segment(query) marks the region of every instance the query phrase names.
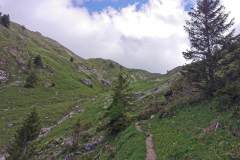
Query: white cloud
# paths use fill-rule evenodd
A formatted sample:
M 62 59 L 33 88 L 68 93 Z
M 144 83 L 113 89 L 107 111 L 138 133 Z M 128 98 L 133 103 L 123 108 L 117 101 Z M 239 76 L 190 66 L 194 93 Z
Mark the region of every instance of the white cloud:
M 187 16 L 181 4 L 181 0 L 155 0 L 151 0 L 139 10 L 136 10 L 135 6 L 129 6 L 119 11 L 109 8 L 100 13 L 89 14 L 86 8 L 75 8 L 71 5 L 70 0 L 42 0 L 38 1 L 32 0 L 23 0 L 19 1 L 13 0 L 0 0 L 1 10 L 6 13 L 10 13 L 11 18 L 15 21 L 26 26 L 31 29 L 39 31 L 45 35 L 50 37 L 58 41 L 79 55 L 85 58 L 100 57 L 114 60 L 125 66 L 133 68 L 139 68 L 146 69 L 153 72 L 159 72 L 163 73 L 177 66 L 185 63 L 181 53 L 188 45 L 187 37 L 183 29 L 186 17 Z
M 230 17 L 228 18 L 235 18 L 235 26 L 234 26 L 237 30 L 238 34 L 240 31 L 240 9 L 239 11 L 240 1 L 238 0 L 222 0 L 223 4 L 226 8 L 226 12 L 227 11 L 229 12 L 230 10 Z

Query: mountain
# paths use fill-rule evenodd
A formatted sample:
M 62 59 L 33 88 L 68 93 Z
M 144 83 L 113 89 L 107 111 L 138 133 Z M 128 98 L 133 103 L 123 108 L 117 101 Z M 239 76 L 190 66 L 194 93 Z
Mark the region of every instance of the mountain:
M 33 106 L 39 108 L 43 120 L 43 124 L 47 126 L 52 124 L 62 116 L 63 116 L 65 112 L 70 111 L 75 104 L 82 99 L 94 97 L 99 94 L 108 90 L 116 78 L 120 70 L 120 65 L 112 60 L 94 59 L 84 59 L 78 56 L 57 42 L 42 35 L 38 32 L 34 32 L 30 31 L 24 27 L 15 23 L 11 23 L 11 27 L 9 29 L 1 25 L 0 26 L 0 44 L 1 48 L 0 71 L 1 88 L 0 105 L 1 111 L 0 133 L 1 144 L 5 144 L 12 135 L 21 122 L 23 118 Z M 123 67 L 121 68 L 125 71 L 131 73 L 132 81 L 138 81 L 160 76 L 161 75 L 149 73 L 150 72 L 145 71 L 130 69 Z M 25 88 L 24 86 L 27 78 L 32 72 L 35 72 L 37 76 L 38 82 L 34 88 Z M 34 64 L 34 60 L 39 54 L 42 60 L 43 66 L 39 68 Z
M 183 160 L 190 159 L 202 159 L 206 160 L 239 158 L 239 138 L 231 133 L 232 112 L 216 112 L 218 105 L 214 99 L 202 98 L 200 93 L 182 76 L 183 67 L 178 67 L 165 74 L 156 74 L 141 70 L 127 68 L 113 61 L 99 58 L 93 59 L 85 59 L 78 56 L 57 42 L 44 36 L 37 32 L 33 32 L 18 24 L 12 22 L 9 29 L 0 25 L 0 152 L 0 160 L 5 154 L 5 149 L 10 139 L 14 136 L 16 129 L 20 127 L 23 121 L 34 107 L 39 114 L 42 126 L 40 135 L 36 141 L 36 153 L 33 157 L 41 160 L 50 159 L 65 159 L 72 156 L 76 159 L 87 160 L 97 159 L 105 160 L 109 159 L 124 160 L 142 160 L 151 158 L 168 160 L 173 159 Z M 105 131 L 99 130 L 99 126 L 104 122 L 104 117 L 112 100 L 112 87 L 121 70 L 128 73 L 131 81 L 130 86 L 133 97 L 131 107 L 126 114 L 132 124 L 114 138 L 105 136 Z M 72 136 L 74 127 L 78 121 L 83 126 L 78 149 L 73 152 L 68 152 L 72 145 Z M 235 60 L 227 67 L 221 67 L 219 73 L 237 72 L 235 66 L 239 64 Z M 231 53 L 239 52 L 239 48 Z M 230 57 L 225 56 L 224 60 Z M 30 87 L 26 84 L 31 83 Z

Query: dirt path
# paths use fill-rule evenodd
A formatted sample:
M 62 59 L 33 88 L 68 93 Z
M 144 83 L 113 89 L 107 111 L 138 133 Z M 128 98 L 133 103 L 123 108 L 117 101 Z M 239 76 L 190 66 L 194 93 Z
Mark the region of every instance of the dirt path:
M 155 150 L 153 141 L 153 137 L 151 133 L 149 133 L 147 138 L 146 139 L 146 143 L 147 151 L 146 160 L 156 160 L 157 158 Z
M 157 160 L 157 156 L 155 150 L 153 139 L 153 135 L 149 132 L 151 131 L 148 131 L 146 141 L 146 148 L 147 152 L 146 155 L 146 159 L 144 160 Z M 139 123 L 137 123 L 136 122 L 135 127 L 138 131 L 142 133 L 144 132 Z

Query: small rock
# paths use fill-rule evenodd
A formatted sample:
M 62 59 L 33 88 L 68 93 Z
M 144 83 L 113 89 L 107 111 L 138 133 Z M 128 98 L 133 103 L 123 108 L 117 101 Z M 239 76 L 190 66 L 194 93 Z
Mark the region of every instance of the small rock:
M 13 123 L 8 123 L 7 126 L 7 128 L 9 128 L 13 127 Z
M 108 106 L 104 106 L 103 109 L 108 109 L 110 107 Z
M 18 86 L 22 84 L 24 82 L 22 81 L 15 81 L 15 84 Z
M 55 83 L 51 82 L 46 82 L 44 85 L 45 88 L 48 88 L 55 87 Z
M 81 81 L 83 84 L 92 88 L 93 86 L 93 84 L 91 80 L 89 79 L 81 79 Z
M 84 145 L 84 149 L 87 151 L 91 151 L 95 149 L 97 145 L 96 143 L 89 143 Z
M 64 139 L 64 142 L 63 143 L 65 147 L 69 147 L 73 146 L 73 139 L 71 137 L 69 138 Z
M 107 80 L 102 79 L 101 82 L 105 87 L 111 86 L 111 82 Z
M 2 70 L 0 70 L 0 82 L 6 82 L 8 80 L 8 76 L 6 71 Z
M 0 152 L 0 160 L 6 160 L 6 158 L 5 154 L 1 154 Z
M 51 128 L 42 128 L 40 131 L 40 136 L 42 136 L 50 132 L 51 130 Z

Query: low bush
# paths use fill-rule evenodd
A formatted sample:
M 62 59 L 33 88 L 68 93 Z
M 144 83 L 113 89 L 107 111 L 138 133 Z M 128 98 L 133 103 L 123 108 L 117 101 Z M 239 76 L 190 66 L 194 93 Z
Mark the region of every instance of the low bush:
M 24 88 L 25 87 L 26 88 L 34 88 L 35 84 L 36 86 L 37 80 L 37 76 L 35 72 L 31 72 L 27 78 L 25 82 Z

